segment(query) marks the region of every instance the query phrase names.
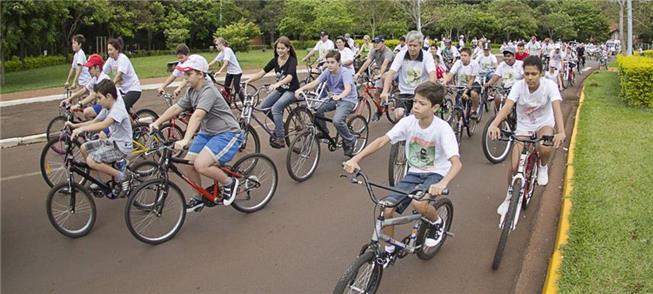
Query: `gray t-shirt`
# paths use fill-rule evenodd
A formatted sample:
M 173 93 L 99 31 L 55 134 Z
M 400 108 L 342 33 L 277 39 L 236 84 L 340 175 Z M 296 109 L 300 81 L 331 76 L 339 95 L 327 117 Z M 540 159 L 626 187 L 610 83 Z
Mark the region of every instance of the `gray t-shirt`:
M 384 62 L 385 60 L 389 60 L 388 66 L 392 63 L 392 62 L 394 55 L 392 51 L 386 46 L 383 50 L 375 50 L 377 49 L 372 50 L 368 57 L 368 58 L 380 68 Z M 386 71 L 388 67 L 387 66 Z
M 185 96 L 178 101 L 177 105 L 185 110 L 193 111 L 199 108 L 207 112 L 201 122 L 200 128 L 200 132 L 211 135 L 227 132 L 240 132 L 240 127 L 228 105 L 217 89 L 210 83 L 204 81 L 202 88 L 198 91 L 190 87 Z
M 118 97 L 110 109 L 103 108 L 101 112 L 98 114 L 97 119 L 102 121 L 109 117 L 115 121 L 109 126 L 110 136 L 109 140 L 115 143 L 120 151 L 126 155 L 130 154 L 132 150 L 132 136 L 133 136 L 130 118 L 126 109 L 123 99 Z

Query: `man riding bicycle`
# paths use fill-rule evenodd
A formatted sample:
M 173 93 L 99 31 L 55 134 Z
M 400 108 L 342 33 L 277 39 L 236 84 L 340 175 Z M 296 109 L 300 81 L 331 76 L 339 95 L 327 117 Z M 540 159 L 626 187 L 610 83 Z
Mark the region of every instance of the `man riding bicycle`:
M 491 79 L 485 86 L 488 88 L 493 86 L 500 78 L 502 81 L 502 85 L 504 89 L 510 89 L 516 81 L 523 78 L 523 66 L 521 61 L 515 59 L 515 49 L 512 47 L 505 47 L 502 53 L 504 58 L 501 64 L 498 66 Z M 495 103 L 498 109 L 500 101 L 496 99 Z
M 477 79 L 479 75 L 480 67 L 477 62 L 471 59 L 471 50 L 468 48 L 461 48 L 461 60 L 456 61 L 447 75 L 445 76 L 444 83 L 446 85 L 451 82 L 455 74 L 456 77 L 458 87 L 466 87 L 466 88 L 461 97 L 465 100 L 471 97 L 472 101 L 472 106 L 471 119 L 478 120 L 479 118 L 477 111 L 480 101 L 481 86 Z
M 233 202 L 239 184 L 237 179 L 229 176 L 214 164 L 225 165 L 235 156 L 241 144 L 240 129 L 239 125 L 227 103 L 212 83 L 207 81 L 205 77 L 208 73 L 208 63 L 205 58 L 199 55 L 191 55 L 183 65 L 177 66 L 178 71 L 184 72 L 189 86 L 185 95 L 174 105 L 168 108 L 150 127 L 156 129 L 163 123 L 168 121 L 184 111 L 193 111 L 183 139 L 175 142 L 174 148 L 180 150 L 189 145 L 199 127 L 199 132 L 193 141 L 184 159 L 194 161 L 192 166 L 181 166 L 183 173 L 190 178 L 192 182 L 201 183 L 200 174 L 218 181 L 222 186 L 222 205 L 229 205 Z M 194 196 L 187 205 L 187 211 L 192 211 L 205 205 L 207 200 L 200 196 Z
M 367 59 L 354 76 L 354 81 L 358 80 L 359 76 L 371 65 L 375 68 L 379 68 L 379 74 L 373 77 L 370 77 L 371 80 L 376 80 L 374 86 L 378 88 L 383 88 L 383 76 L 391 63 L 394 56 L 391 50 L 385 45 L 384 37 L 378 36 L 373 39 L 374 45 L 374 49 L 369 54 Z M 382 114 L 382 109 L 377 109 L 372 120 L 374 121 L 379 119 Z M 378 99 L 379 92 L 374 91 L 374 98 Z

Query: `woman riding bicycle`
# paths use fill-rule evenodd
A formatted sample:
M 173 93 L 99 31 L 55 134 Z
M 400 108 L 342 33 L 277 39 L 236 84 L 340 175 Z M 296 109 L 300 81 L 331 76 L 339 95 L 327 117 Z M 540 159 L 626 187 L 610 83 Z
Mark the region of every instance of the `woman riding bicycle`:
M 233 88 L 242 102 L 244 99 L 244 94 L 240 90 L 240 82 L 242 75 L 242 71 L 238 61 L 232 49 L 228 45 L 227 41 L 223 37 L 214 38 L 214 43 L 220 52 L 210 64 L 209 62 L 209 67 L 216 62 L 223 62 L 222 67 L 213 75 L 216 80 L 218 77 L 226 67 L 227 71 L 225 78 L 225 86 L 227 89 L 231 89 L 233 84 Z
M 128 112 L 141 96 L 141 84 L 132 64 L 127 56 L 121 52 L 124 45 L 122 38 L 117 38 L 108 39 L 107 52 L 109 57 L 104 65 L 103 70 L 104 74 L 109 74 L 113 72 L 115 74 L 113 81 L 118 87 L 123 94 L 124 103 Z

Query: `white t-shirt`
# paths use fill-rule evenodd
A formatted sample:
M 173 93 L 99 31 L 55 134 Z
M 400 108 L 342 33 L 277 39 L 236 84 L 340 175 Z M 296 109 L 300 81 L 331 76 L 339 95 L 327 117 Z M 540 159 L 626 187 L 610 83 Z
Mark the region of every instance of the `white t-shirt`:
M 460 57 L 460 54 L 458 50 L 455 46 L 450 46 L 452 47 L 440 47 L 438 53 L 444 58 L 446 58 L 448 56 L 453 59 L 455 59 L 458 57 Z
M 565 57 L 565 53 L 560 50 L 557 54 L 555 50 L 553 50 L 550 54 L 549 62 L 549 66 L 554 66 L 558 69 L 561 69 L 562 67 L 562 61 Z
M 539 56 L 541 52 L 542 47 L 540 43 L 536 41 L 534 44 L 531 40 L 531 42 L 528 42 L 525 46 L 525 48 L 528 52 L 529 56 Z
M 119 53 L 118 59 L 108 58 L 105 64 L 104 63 L 103 71 L 105 74 L 121 72 L 122 74 L 122 81 L 117 87 L 126 93 L 131 91 L 135 91 L 140 92 L 141 88 L 140 82 L 131 62 L 130 61 L 127 56 L 122 53 Z
M 413 114 L 400 120 L 386 133 L 392 144 L 402 141 L 406 141 L 405 148 L 406 157 L 409 165 L 409 172 L 416 173 L 436 173 L 446 177 L 452 165 L 449 159 L 455 156 L 459 156 L 458 145 L 452 128 L 444 121 L 435 115 L 432 122 L 426 129 L 422 129 L 419 125 L 419 121 Z
M 480 72 L 482 73 L 486 73 L 491 70 L 495 69 L 498 63 L 496 56 L 492 54 L 485 56 L 483 52 L 474 60 L 479 64 L 480 68 Z
M 523 62 L 516 59 L 512 66 L 510 66 L 503 62 L 499 65 L 493 75 L 498 75 L 502 80 L 502 84 L 504 88 L 508 88 L 512 87 L 515 82 L 519 80 L 523 79 Z
M 398 53 L 399 52 L 407 49 L 408 47 L 405 43 L 402 47 L 401 44 L 400 44 L 396 46 L 393 51 L 394 53 Z
M 552 101 L 561 101 L 562 99 L 558 86 L 554 82 L 542 77 L 540 80 L 540 85 L 537 90 L 531 93 L 525 80 L 516 81 L 507 98 L 516 103 L 517 123 L 517 134 L 525 134 L 534 132 L 545 126 L 555 127 L 555 121 L 552 104 Z
M 549 73 L 551 72 L 547 70 L 545 73 L 545 78 L 550 80 L 556 83 L 557 86 L 558 81 L 559 71 L 557 70 L 554 71 L 554 73 Z
M 415 88 L 423 82 L 429 80 L 429 73 L 434 73 L 436 69 L 432 55 L 425 51 L 421 50 L 418 56 L 415 60 L 410 60 L 408 50 L 398 52 L 395 57 L 390 68 L 392 70 L 398 73 L 399 77 L 399 89 L 401 94 L 409 94 L 413 95 Z
M 330 40 L 325 41 L 327 42 L 321 42 L 323 41 L 319 40 L 313 50 L 318 51 L 319 55 L 319 60 L 324 60 L 327 52 L 330 50 L 336 49 L 334 43 Z
M 130 154 L 132 150 L 132 132 L 131 121 L 122 98 L 117 98 L 110 110 L 103 108 L 101 112 L 97 115 L 96 119 L 103 121 L 108 117 L 112 118 L 115 121 L 109 126 L 110 134 L 109 141 L 115 142 L 119 150 L 126 155 Z
M 87 61 L 86 55 L 85 55 L 84 51 L 80 48 L 74 55 L 71 67 L 75 70 L 79 65 L 81 67 L 81 71 L 79 76 L 78 79 L 78 85 L 82 86 L 86 86 L 89 82 L 91 79 L 90 73 L 89 72 L 88 67 L 83 66 Z
M 472 60 L 466 65 L 463 64 L 462 60 L 457 60 L 453 65 L 449 72 L 457 77 L 457 86 L 467 86 L 470 78 L 476 79 L 479 75 L 480 67 L 476 61 Z
M 340 60 L 344 67 L 348 69 L 353 71 L 354 67 L 353 68 L 353 63 L 346 66 L 344 65 L 345 61 L 353 61 L 354 59 L 354 53 L 350 48 L 344 47 L 343 50 L 339 50 L 340 56 L 341 54 Z
M 475 47 L 472 54 L 472 59 L 476 59 L 480 56 L 484 55 L 484 50 L 480 47 Z
M 236 75 L 237 74 L 242 74 L 242 71 L 238 61 L 232 49 L 228 47 L 226 47 L 215 57 L 214 61 L 218 61 L 221 62 L 225 60 L 227 60 L 229 63 L 227 67 L 227 73 L 230 74 Z

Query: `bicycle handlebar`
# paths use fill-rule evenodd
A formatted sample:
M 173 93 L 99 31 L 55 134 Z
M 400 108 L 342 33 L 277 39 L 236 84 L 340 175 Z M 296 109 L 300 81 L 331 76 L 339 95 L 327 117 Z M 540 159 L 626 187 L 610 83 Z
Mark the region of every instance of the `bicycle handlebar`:
M 530 136 L 525 138 L 521 136 L 516 136 L 513 132 L 504 130 L 500 130 L 501 132 L 501 136 L 498 140 L 511 142 L 516 141 L 524 143 L 530 143 L 534 144 L 542 141 L 544 146 L 554 146 L 553 140 L 554 136 L 545 135 L 540 138 L 537 137 L 537 134 L 533 134 Z

